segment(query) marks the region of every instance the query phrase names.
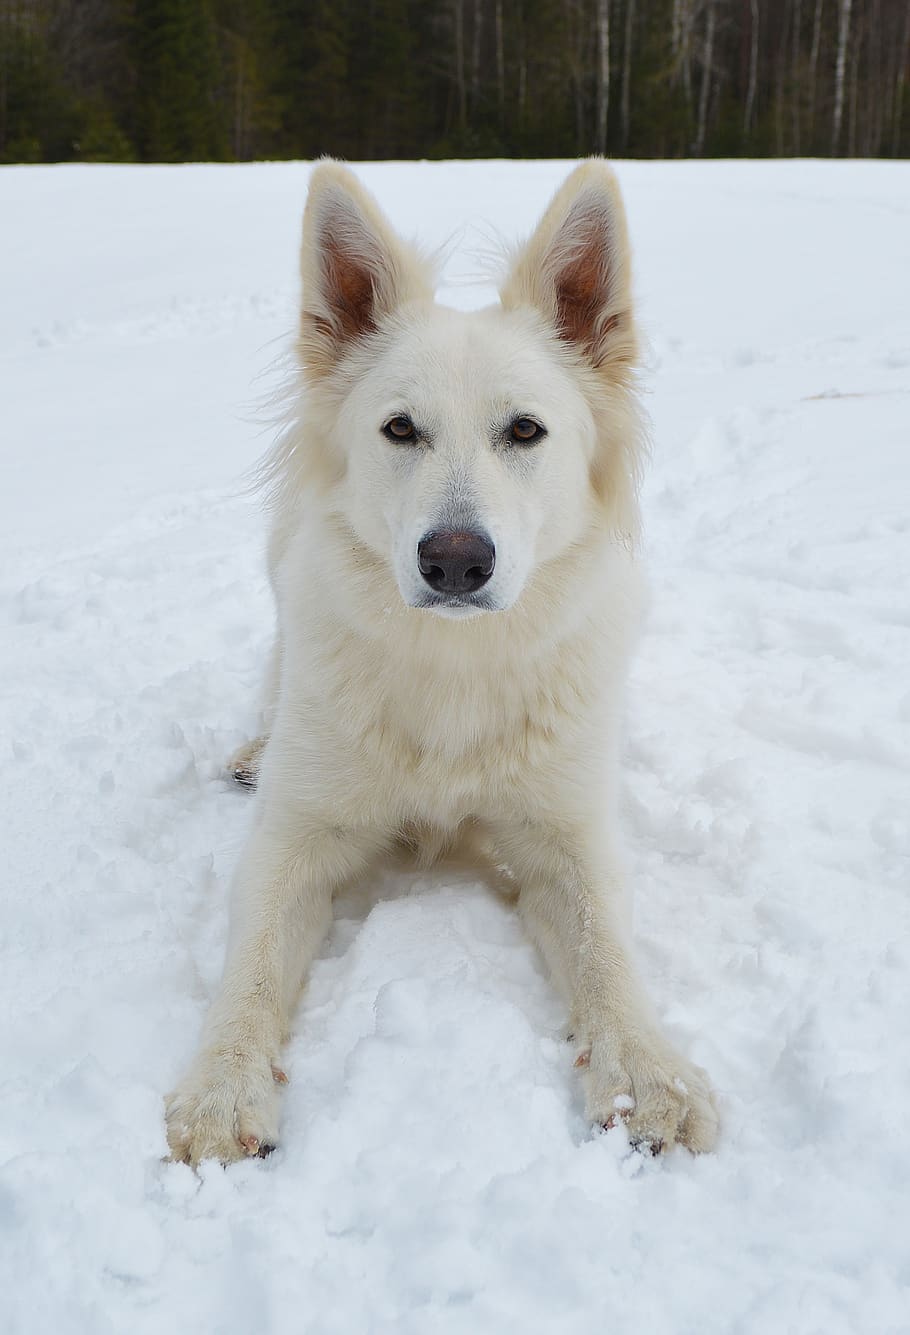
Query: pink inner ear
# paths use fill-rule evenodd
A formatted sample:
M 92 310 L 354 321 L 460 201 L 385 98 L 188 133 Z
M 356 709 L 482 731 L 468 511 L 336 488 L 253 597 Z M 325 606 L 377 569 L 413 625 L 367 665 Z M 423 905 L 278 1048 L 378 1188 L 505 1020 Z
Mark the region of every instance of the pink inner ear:
M 374 316 L 375 298 L 373 278 L 367 267 L 342 247 L 334 237 L 325 237 L 323 241 L 323 256 L 326 301 L 334 318 L 337 334 L 343 339 L 355 338 L 374 331 L 376 327 Z
M 604 328 L 598 320 L 610 299 L 611 277 L 609 259 L 609 232 L 606 220 L 598 216 L 590 216 L 576 223 L 577 230 L 570 255 L 560 265 L 555 280 L 558 332 L 563 339 L 580 344 L 593 352 L 599 340 L 615 326 L 619 317 L 613 317 Z

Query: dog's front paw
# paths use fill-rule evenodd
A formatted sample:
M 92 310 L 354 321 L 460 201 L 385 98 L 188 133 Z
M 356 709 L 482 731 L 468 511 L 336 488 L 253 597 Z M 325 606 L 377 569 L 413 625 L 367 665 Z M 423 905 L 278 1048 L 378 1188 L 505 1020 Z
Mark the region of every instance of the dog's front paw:
M 575 1064 L 585 1067 L 587 1110 L 591 1121 L 609 1129 L 624 1121 L 633 1145 L 657 1154 L 678 1142 L 694 1152 L 707 1152 L 713 1148 L 719 1128 L 712 1089 L 704 1071 L 682 1058 L 671 1046 L 658 1037 L 650 1036 L 596 1039 L 581 1052 Z
M 253 788 L 257 787 L 263 752 L 268 741 L 268 737 L 258 737 L 238 749 L 231 757 L 228 762 L 228 771 L 235 782 L 242 786 Z
M 166 1100 L 167 1137 L 172 1159 L 195 1165 L 205 1159 L 216 1159 L 225 1164 L 249 1157 L 265 1157 L 276 1147 L 279 1104 L 276 1085 L 287 1080 L 264 1056 L 250 1057 L 231 1051 L 207 1053 L 200 1057 L 188 1075 Z

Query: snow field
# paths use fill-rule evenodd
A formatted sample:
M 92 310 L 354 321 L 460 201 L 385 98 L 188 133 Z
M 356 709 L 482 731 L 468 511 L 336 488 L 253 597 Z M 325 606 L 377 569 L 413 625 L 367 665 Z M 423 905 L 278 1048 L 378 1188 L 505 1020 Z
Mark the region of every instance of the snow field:
M 512 913 L 482 887 L 455 877 L 391 878 L 344 898 L 302 1004 L 288 1052 L 282 1147 L 267 1161 L 201 1171 L 166 1163 L 161 1098 L 189 1056 L 222 963 L 228 880 L 249 819 L 249 797 L 225 780 L 224 758 L 255 729 L 258 683 L 272 621 L 262 562 L 264 524 L 241 479 L 267 442 L 248 415 L 294 322 L 296 242 L 308 170 L 304 165 L 14 168 L 0 170 L 0 731 L 5 789 L 0 1048 L 0 1328 L 12 1335 L 216 1332 L 220 1335 L 445 1335 L 638 1329 L 651 1335 L 910 1332 L 910 932 L 910 684 L 910 264 L 910 167 L 902 163 L 619 164 L 634 241 L 656 447 L 643 498 L 653 605 L 630 682 L 623 819 L 642 967 L 668 1029 L 719 1087 L 724 1129 L 715 1155 L 647 1160 L 585 1125 L 563 1010 Z M 469 306 L 491 298 L 475 275 L 498 233 L 510 241 L 531 228 L 567 163 L 371 164 L 360 172 L 401 230 L 435 245 L 460 232 L 440 297 Z

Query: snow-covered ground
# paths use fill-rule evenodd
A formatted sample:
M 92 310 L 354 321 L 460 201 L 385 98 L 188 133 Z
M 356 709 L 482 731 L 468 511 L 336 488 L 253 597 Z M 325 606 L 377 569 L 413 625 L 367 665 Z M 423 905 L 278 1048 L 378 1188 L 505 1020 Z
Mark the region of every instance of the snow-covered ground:
M 223 759 L 255 727 L 258 676 L 270 629 L 261 516 L 240 483 L 266 442 L 249 415 L 294 322 L 296 246 L 306 166 L 5 168 L 0 173 L 0 746 L 4 781 L 0 1001 L 0 1322 L 4 1335 L 208 1335 L 506 1335 L 639 1330 L 647 1335 L 910 1332 L 910 267 L 910 164 L 620 164 L 635 244 L 656 448 L 644 499 L 654 602 L 633 675 L 625 756 L 625 825 L 642 964 L 669 1030 L 719 1086 L 724 1128 L 716 1154 L 646 1160 L 585 1126 L 562 1009 L 513 916 L 475 883 L 388 881 L 344 903 L 296 1020 L 280 1151 L 229 1170 L 166 1164 L 161 1099 L 187 1058 L 221 966 L 227 885 L 251 802 L 224 778 Z M 480 305 L 490 289 L 468 280 L 496 240 L 529 230 L 566 164 L 368 165 L 361 173 L 401 229 L 436 244 L 459 232 L 442 299 Z

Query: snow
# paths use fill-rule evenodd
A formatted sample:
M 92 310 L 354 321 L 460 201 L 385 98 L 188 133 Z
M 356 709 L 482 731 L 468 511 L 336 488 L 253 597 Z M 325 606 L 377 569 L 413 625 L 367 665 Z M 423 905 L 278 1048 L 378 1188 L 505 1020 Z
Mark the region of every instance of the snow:
M 222 963 L 228 879 L 250 814 L 249 795 L 225 781 L 223 759 L 256 728 L 256 693 L 272 615 L 263 572 L 263 521 L 242 480 L 267 441 L 251 414 L 293 324 L 297 241 L 306 165 L 4 168 L 0 173 L 0 621 L 0 743 L 5 781 L 0 1058 L 0 1324 L 6 1334 L 162 1335 L 171 1332 L 445 1335 L 640 1329 L 653 1335 L 910 1331 L 910 909 L 909 904 L 910 578 L 910 164 L 770 163 L 619 164 L 635 245 L 656 449 L 644 496 L 653 607 L 633 672 L 625 756 L 625 830 L 642 966 L 669 1031 L 719 1087 L 724 1131 L 716 1154 L 645 1159 L 585 1125 L 563 1010 L 511 913 L 478 884 L 442 878 L 387 879 L 342 901 L 289 1044 L 282 1147 L 268 1160 L 200 1172 L 166 1162 L 161 1100 L 189 1056 Z M 568 165 L 552 163 L 370 164 L 361 173 L 402 231 L 451 248 L 442 299 L 473 306 L 491 295 L 477 275 L 496 238 L 527 232 Z

